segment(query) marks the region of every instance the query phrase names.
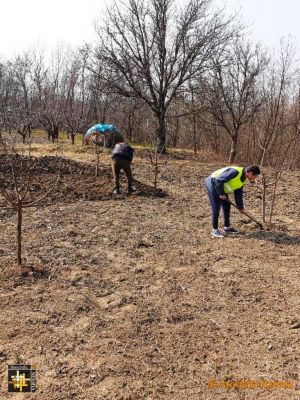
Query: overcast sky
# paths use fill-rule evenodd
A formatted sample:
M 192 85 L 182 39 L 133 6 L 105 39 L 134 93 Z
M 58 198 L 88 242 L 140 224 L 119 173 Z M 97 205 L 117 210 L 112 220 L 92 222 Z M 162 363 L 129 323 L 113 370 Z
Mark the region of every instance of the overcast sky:
M 86 41 L 90 42 L 95 38 L 94 21 L 100 18 L 106 5 L 112 0 L 1 0 L 0 38 L 0 55 L 10 57 L 38 44 L 45 49 L 52 49 L 60 42 L 65 42 L 75 46 L 80 45 Z M 215 0 L 215 4 L 225 7 L 229 12 L 240 10 L 240 14 L 246 24 L 251 27 L 253 40 L 261 42 L 271 48 L 279 48 L 280 37 L 286 37 L 290 34 L 297 47 L 300 42 L 300 0 Z
M 253 40 L 261 42 L 271 49 L 275 48 L 279 48 L 280 39 L 284 37 L 286 39 L 290 36 L 293 43 L 299 48 L 300 42 L 300 25 L 299 21 L 300 11 L 300 0 L 216 0 L 217 5 L 222 5 L 229 11 L 239 11 L 245 24 L 250 27 Z
M 41 48 L 50 49 L 55 48 L 58 43 L 63 42 L 76 46 L 83 44 L 86 41 L 91 42 L 95 36 L 94 21 L 103 15 L 103 11 L 110 0 L 0 0 L 1 5 L 0 12 L 0 54 L 7 57 L 11 56 L 38 44 Z

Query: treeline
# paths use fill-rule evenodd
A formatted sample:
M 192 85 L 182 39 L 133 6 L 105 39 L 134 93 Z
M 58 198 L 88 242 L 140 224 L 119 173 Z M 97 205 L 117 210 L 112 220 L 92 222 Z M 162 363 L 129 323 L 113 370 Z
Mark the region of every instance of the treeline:
M 53 52 L 50 58 L 42 51 L 29 51 L 9 60 L 3 60 L 0 64 L 0 132 L 15 131 L 26 141 L 33 129 L 40 128 L 47 132 L 49 140 L 56 141 L 61 131 L 66 132 L 74 144 L 75 134 L 82 134 L 94 123 L 114 123 L 129 141 L 136 143 L 155 143 L 159 152 L 164 153 L 168 147 L 179 147 L 192 148 L 195 152 L 207 150 L 225 157 L 232 163 L 237 159 L 246 162 L 275 165 L 287 162 L 291 166 L 300 166 L 299 147 L 300 102 L 298 66 L 295 61 L 295 52 L 291 43 L 282 43 L 278 54 L 271 54 L 260 45 L 249 43 L 243 29 L 236 16 L 228 17 L 221 11 L 214 10 L 212 1 L 205 0 L 192 0 L 180 9 L 174 0 L 129 0 L 126 6 L 115 3 L 96 29 L 97 43 L 75 50 L 60 48 Z

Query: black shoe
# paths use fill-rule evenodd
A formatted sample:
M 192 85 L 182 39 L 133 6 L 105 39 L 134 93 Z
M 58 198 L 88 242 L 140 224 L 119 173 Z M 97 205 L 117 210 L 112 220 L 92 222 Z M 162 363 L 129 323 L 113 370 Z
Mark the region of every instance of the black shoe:
M 224 233 L 227 234 L 238 234 L 239 232 L 239 230 L 233 227 L 224 227 Z
M 117 188 L 116 187 L 113 191 L 114 194 L 120 194 L 121 193 L 119 189 Z
M 136 188 L 135 188 L 131 186 L 129 187 L 128 188 L 128 194 L 130 194 L 136 192 Z

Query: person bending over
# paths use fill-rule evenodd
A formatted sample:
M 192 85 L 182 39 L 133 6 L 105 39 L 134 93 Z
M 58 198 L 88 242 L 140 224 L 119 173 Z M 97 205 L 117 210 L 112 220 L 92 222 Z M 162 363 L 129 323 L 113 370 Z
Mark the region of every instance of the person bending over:
M 120 173 L 122 169 L 124 171 L 127 178 L 128 188 L 128 194 L 132 193 L 137 190 L 132 186 L 133 180 L 131 169 L 131 161 L 132 163 L 134 149 L 128 144 L 124 142 L 118 142 L 114 147 L 112 151 L 112 158 L 113 162 L 112 166 L 113 170 L 115 187 L 113 193 L 120 194 Z
M 257 177 L 260 173 L 260 168 L 255 165 L 246 167 L 230 166 L 219 169 L 215 171 L 205 179 L 205 184 L 208 194 L 212 211 L 212 229 L 211 233 L 212 237 L 223 238 L 224 234 L 219 230 L 218 224 L 220 209 L 222 206 L 224 218 L 224 232 L 225 234 L 238 233 L 239 231 L 230 225 L 230 209 L 231 207 L 228 196 L 232 192 L 235 198 L 235 202 L 241 213 L 244 213 L 243 194 L 243 186 L 249 182 L 254 182 Z

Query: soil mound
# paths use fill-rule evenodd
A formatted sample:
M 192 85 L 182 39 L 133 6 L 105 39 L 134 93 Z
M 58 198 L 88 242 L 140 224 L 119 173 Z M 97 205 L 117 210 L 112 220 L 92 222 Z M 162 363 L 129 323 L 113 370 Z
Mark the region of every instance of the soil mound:
M 17 179 L 20 185 L 21 179 L 26 187 L 29 174 L 30 176 L 30 184 L 27 199 L 32 200 L 36 199 L 45 193 L 52 187 L 53 188 L 43 203 L 49 204 L 57 203 L 74 202 L 82 200 L 96 201 L 101 200 L 105 200 L 116 196 L 112 194 L 113 184 L 113 179 L 112 172 L 109 166 L 100 165 L 97 177 L 95 173 L 95 165 L 55 156 L 47 156 L 39 158 L 27 157 L 19 155 L 7 156 L 9 155 L 0 155 L 0 186 L 13 188 L 13 179 L 11 169 L 11 162 L 12 160 L 16 173 Z M 136 180 L 134 183 L 137 189 L 137 195 L 144 196 L 157 196 L 162 197 L 166 194 L 160 190 L 156 190 L 152 187 L 144 184 Z M 126 192 L 126 179 L 122 176 L 121 183 L 123 190 L 123 197 Z

